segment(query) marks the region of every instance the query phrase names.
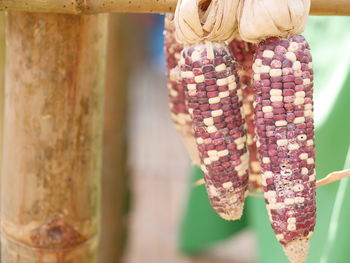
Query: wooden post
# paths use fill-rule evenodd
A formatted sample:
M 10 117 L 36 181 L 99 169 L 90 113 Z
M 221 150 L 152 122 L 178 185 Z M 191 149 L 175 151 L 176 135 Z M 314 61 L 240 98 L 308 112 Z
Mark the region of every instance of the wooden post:
M 1 181 L 1 217 L 2 263 L 70 263 L 95 262 L 99 220 L 102 117 L 104 77 L 104 64 L 107 29 L 107 15 L 82 16 L 10 12 L 7 16 L 6 38 L 7 43 L 6 68 L 6 91 L 4 124 L 3 169 Z
M 101 241 L 99 245 L 99 262 L 104 263 L 117 263 L 121 261 L 122 252 L 124 231 L 125 231 L 123 215 L 123 211 L 125 199 L 125 189 L 127 168 L 126 165 L 126 148 L 127 116 L 126 112 L 128 75 L 128 67 L 129 63 L 126 63 L 125 54 L 123 51 L 128 49 L 124 29 L 127 28 L 125 19 L 120 14 L 112 14 L 109 18 L 108 48 L 107 49 L 107 70 L 105 100 L 103 144 L 104 145 L 103 154 L 102 193 L 102 202 Z

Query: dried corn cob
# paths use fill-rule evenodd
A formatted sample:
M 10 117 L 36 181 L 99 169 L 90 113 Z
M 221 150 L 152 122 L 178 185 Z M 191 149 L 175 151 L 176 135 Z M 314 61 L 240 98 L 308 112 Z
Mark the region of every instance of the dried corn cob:
M 197 148 L 192 127 L 191 118 L 188 112 L 185 95 L 185 90 L 183 85 L 181 79 L 178 67 L 178 63 L 183 47 L 181 44 L 176 41 L 174 32 L 175 30 L 173 22 L 174 14 L 167 14 L 165 17 L 165 29 L 164 33 L 165 41 L 165 51 L 167 67 L 167 73 L 168 83 L 167 85 L 169 93 L 171 116 L 174 124 L 179 133 L 194 164 L 200 166 L 199 154 Z
M 233 220 L 241 217 L 246 192 L 248 184 L 248 176 L 247 172 L 249 156 L 245 145 L 246 139 L 244 124 L 244 114 L 242 108 L 242 92 L 237 83 L 238 78 L 233 59 L 227 45 L 223 43 L 211 42 L 190 46 L 185 46 L 179 63 L 188 102 L 189 112 L 192 118 L 192 123 L 200 156 L 201 166 L 205 176 L 206 186 L 210 201 L 212 206 L 221 217 L 228 220 Z
M 254 110 L 253 112 L 254 92 L 254 88 L 251 81 L 252 79 L 252 71 L 253 57 L 255 53 L 257 46 L 253 44 L 242 41 L 236 40 L 232 40 L 229 44 L 230 49 L 238 63 L 237 67 L 239 78 L 240 83 L 243 91 L 243 106 L 245 114 L 245 118 L 247 125 L 247 144 L 249 152 L 249 190 L 255 192 L 259 192 L 263 191 L 261 183 L 260 166 L 257 148 L 256 146 L 255 139 Z
M 256 90 L 255 105 L 257 144 L 260 157 L 265 199 L 271 223 L 277 238 L 284 247 L 285 253 L 293 263 L 305 262 L 307 254 L 309 239 L 314 230 L 316 209 L 315 190 L 315 161 L 313 111 L 313 77 L 312 60 L 308 44 L 303 36 L 298 35 L 285 39 L 271 38 L 259 44 L 253 65 L 254 75 L 254 86 Z

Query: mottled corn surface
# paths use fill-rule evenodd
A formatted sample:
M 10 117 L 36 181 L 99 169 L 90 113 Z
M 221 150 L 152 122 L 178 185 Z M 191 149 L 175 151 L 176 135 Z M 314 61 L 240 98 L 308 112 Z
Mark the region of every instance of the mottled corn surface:
M 192 121 L 187 109 L 185 91 L 181 78 L 178 63 L 180 58 L 183 45 L 177 42 L 175 38 L 175 29 L 173 21 L 175 15 L 171 14 L 167 14 L 165 17 L 165 28 L 164 32 L 165 44 L 165 50 L 167 74 L 167 85 L 170 103 L 169 104 L 172 119 L 175 126 L 179 133 L 194 164 L 200 166 L 199 155 L 195 141 L 194 134 L 192 127 Z
M 237 68 L 239 79 L 243 92 L 243 106 L 245 114 L 245 118 L 247 126 L 247 145 L 249 152 L 249 190 L 255 192 L 262 192 L 263 190 L 261 182 L 260 166 L 257 148 L 255 140 L 254 106 L 253 108 L 255 90 L 254 89 L 252 81 L 253 72 L 252 69 L 253 59 L 255 52 L 257 48 L 257 45 L 249 43 L 242 41 L 234 40 L 229 43 L 230 49 L 234 56 L 234 57 L 237 62 Z
M 242 108 L 242 91 L 238 85 L 238 78 L 233 58 L 226 44 L 220 43 L 206 42 L 206 43 L 184 47 L 180 61 L 181 76 L 186 90 L 189 112 L 192 118 L 192 123 L 200 156 L 201 166 L 205 176 L 206 186 L 211 205 L 222 218 L 229 220 L 237 219 L 241 217 L 246 192 L 248 185 L 248 164 L 249 158 L 246 146 L 246 136 L 244 116 Z
M 314 230 L 316 211 L 315 188 L 315 161 L 313 107 L 313 67 L 309 46 L 303 36 L 298 35 L 285 39 L 271 38 L 259 44 L 253 65 L 254 77 L 254 86 L 256 90 L 255 105 L 257 143 L 261 164 L 264 195 L 272 226 L 277 238 L 285 247 L 286 254 L 292 259 L 294 254 L 294 262 L 302 262 L 305 257 L 296 254 L 306 254 L 300 248 L 302 243 L 305 251 L 309 238 Z
M 164 33 L 165 41 L 165 50 L 168 82 L 167 86 L 169 91 L 170 107 L 172 113 L 171 115 L 174 122 L 177 128 L 181 128 L 181 126 L 185 125 L 191 121 L 186 105 L 185 92 L 184 86 L 182 84 L 178 68 L 177 69 L 178 62 L 180 58 L 183 47 L 181 44 L 176 41 L 174 31 L 173 16 L 174 15 L 170 14 L 165 16 L 165 29 Z

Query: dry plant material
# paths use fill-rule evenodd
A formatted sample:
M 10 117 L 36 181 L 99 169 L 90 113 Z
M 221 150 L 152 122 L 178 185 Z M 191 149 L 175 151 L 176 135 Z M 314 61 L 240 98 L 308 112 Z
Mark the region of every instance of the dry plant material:
M 244 115 L 242 105 L 242 91 L 238 84 L 238 77 L 233 58 L 225 42 L 204 42 L 206 43 L 185 46 L 180 61 L 181 76 L 185 87 L 189 110 L 200 156 L 201 168 L 204 173 L 208 195 L 212 206 L 221 217 L 228 220 L 233 220 L 241 217 L 248 184 L 248 175 L 247 171 L 249 158 L 246 146 L 246 140 Z
M 242 90 L 243 90 L 243 105 L 247 127 L 247 145 L 249 152 L 249 190 L 255 192 L 263 192 L 261 181 L 260 166 L 257 148 L 255 141 L 254 106 L 253 108 L 254 96 L 255 92 L 252 83 L 252 69 L 253 59 L 255 52 L 257 48 L 257 45 L 242 41 L 236 40 L 232 40 L 229 44 L 230 49 L 234 56 L 237 62 L 237 69 Z
M 313 77 L 312 60 L 308 44 L 303 36 L 297 35 L 287 39 L 271 38 L 259 44 L 253 65 L 254 75 L 254 86 L 256 90 L 255 105 L 257 143 L 261 164 L 262 180 L 267 208 L 272 226 L 277 238 L 283 246 L 286 254 L 292 263 L 305 262 L 310 238 L 314 230 L 316 215 L 316 201 L 314 133 L 313 110 Z
M 183 45 L 177 42 L 175 38 L 175 30 L 173 21 L 174 15 L 168 13 L 165 17 L 165 29 L 164 33 L 165 41 L 165 49 L 167 76 L 167 85 L 170 103 L 169 104 L 171 112 L 171 117 L 175 126 L 181 137 L 192 160 L 195 165 L 200 166 L 199 154 L 197 148 L 192 127 L 192 121 L 187 109 L 185 93 L 185 87 L 183 86 L 178 66 L 178 62 L 180 58 Z

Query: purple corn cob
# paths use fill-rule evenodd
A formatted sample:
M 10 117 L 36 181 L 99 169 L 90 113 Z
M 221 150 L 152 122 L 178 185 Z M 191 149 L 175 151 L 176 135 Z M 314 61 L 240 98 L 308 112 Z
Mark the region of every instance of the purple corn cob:
M 192 118 L 192 124 L 200 156 L 201 164 L 205 177 L 207 191 L 212 207 L 223 219 L 234 220 L 241 217 L 248 184 L 248 166 L 249 156 L 246 146 L 246 135 L 244 117 L 242 106 L 242 91 L 238 84 L 238 78 L 233 58 L 226 43 L 207 42 L 190 46 L 185 46 L 179 63 L 181 74 L 186 91 L 189 112 Z
M 254 86 L 256 90 L 255 106 L 257 143 L 261 165 L 262 181 L 267 208 L 272 226 L 277 238 L 284 247 L 285 253 L 293 263 L 306 262 L 309 239 L 314 230 L 316 217 L 315 160 L 313 110 L 313 77 L 312 60 L 308 44 L 302 35 L 298 35 L 285 39 L 271 38 L 259 44 L 253 65 L 254 75 Z
M 185 93 L 185 89 L 182 83 L 178 66 L 178 62 L 180 58 L 183 45 L 177 42 L 175 38 L 175 30 L 173 22 L 174 14 L 167 14 L 165 17 L 165 28 L 164 32 L 165 42 L 165 51 L 167 67 L 167 74 L 168 82 L 167 84 L 170 103 L 169 104 L 171 112 L 171 116 L 174 124 L 181 137 L 192 160 L 194 164 L 200 166 L 199 154 L 197 148 L 192 127 L 192 121 L 187 109 Z

